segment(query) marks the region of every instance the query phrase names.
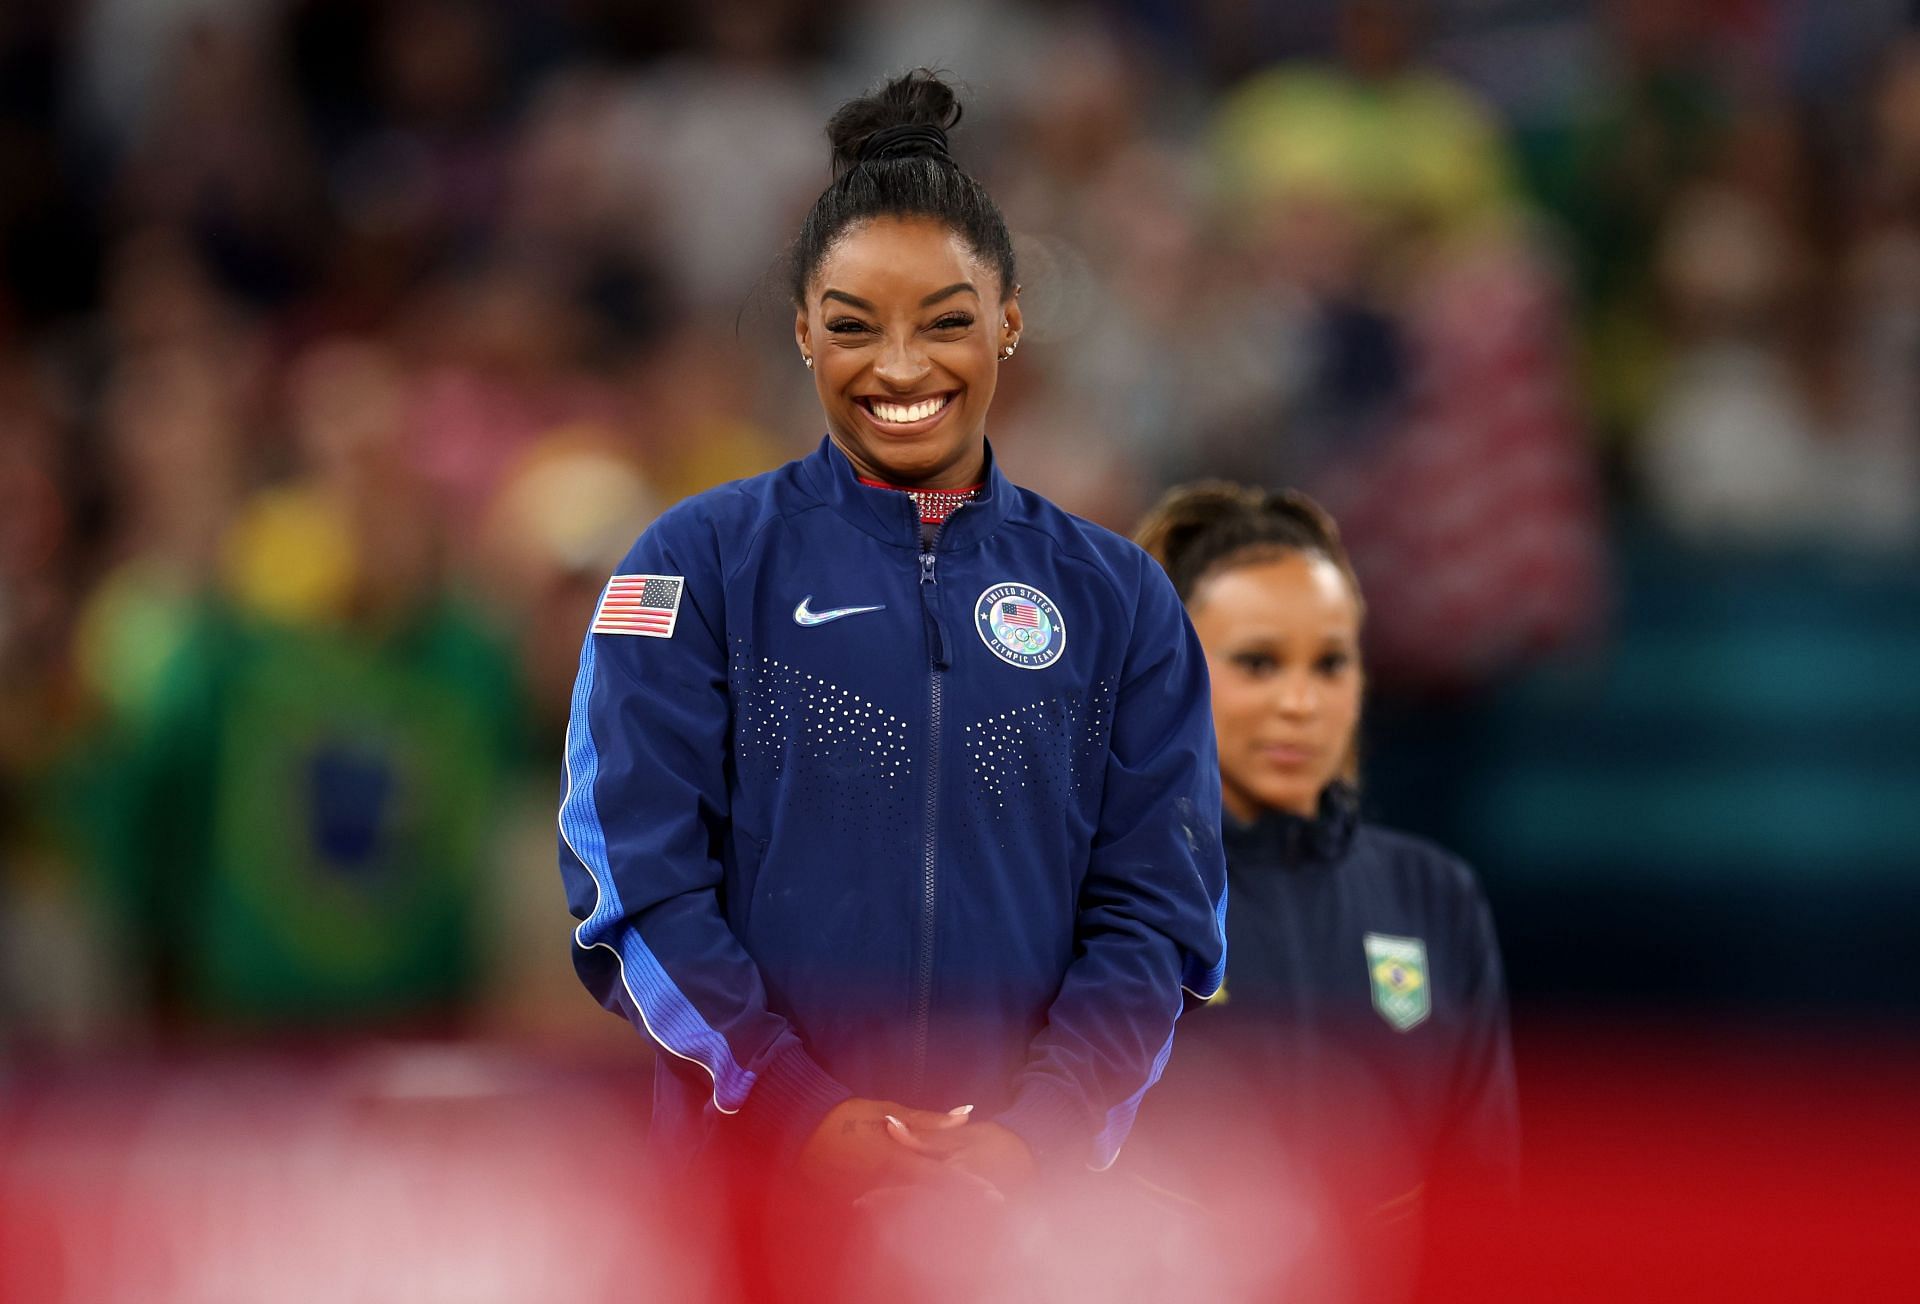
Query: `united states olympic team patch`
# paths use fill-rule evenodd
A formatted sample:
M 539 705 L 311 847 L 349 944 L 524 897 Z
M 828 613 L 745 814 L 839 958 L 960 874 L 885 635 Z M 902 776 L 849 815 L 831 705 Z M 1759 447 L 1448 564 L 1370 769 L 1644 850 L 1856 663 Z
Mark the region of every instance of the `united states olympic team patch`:
M 1003 582 L 987 588 L 976 602 L 975 627 L 989 650 L 1006 663 L 1023 669 L 1038 670 L 1054 664 L 1064 652 L 1066 631 L 1057 606 L 1042 592 L 1026 584 Z

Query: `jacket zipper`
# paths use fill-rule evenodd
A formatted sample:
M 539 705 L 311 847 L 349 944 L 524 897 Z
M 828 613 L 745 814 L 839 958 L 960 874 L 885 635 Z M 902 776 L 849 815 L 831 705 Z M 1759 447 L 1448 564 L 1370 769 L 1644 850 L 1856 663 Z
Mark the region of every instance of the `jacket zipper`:
M 910 1098 L 916 1100 L 924 1088 L 929 1047 L 932 987 L 934 978 L 935 916 L 937 901 L 938 832 L 944 672 L 948 665 L 946 639 L 937 608 L 936 548 L 944 523 L 938 525 L 919 556 L 919 585 L 929 642 L 929 738 L 924 806 L 925 829 L 922 862 L 921 910 L 916 945 L 916 970 L 913 1011 L 913 1047 Z

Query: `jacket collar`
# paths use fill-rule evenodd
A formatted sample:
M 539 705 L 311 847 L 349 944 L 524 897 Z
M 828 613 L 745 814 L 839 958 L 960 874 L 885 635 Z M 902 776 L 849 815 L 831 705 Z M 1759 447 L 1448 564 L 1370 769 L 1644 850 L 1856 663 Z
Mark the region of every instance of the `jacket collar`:
M 862 484 L 850 461 L 827 436 L 816 451 L 801 461 L 805 479 L 817 495 L 849 522 L 884 543 L 920 551 L 920 525 L 917 506 L 907 493 Z M 986 461 L 979 495 L 940 526 L 939 547 L 942 552 L 969 547 L 987 537 L 1010 513 L 1015 489 L 999 470 L 989 442 L 986 448 Z
M 1336 781 L 1324 791 L 1317 814 L 1311 818 L 1278 810 L 1266 811 L 1250 823 L 1241 823 L 1230 815 L 1223 815 L 1223 844 L 1230 858 L 1244 857 L 1258 864 L 1277 863 L 1284 867 L 1337 863 L 1348 851 L 1358 825 L 1358 795 L 1350 785 Z

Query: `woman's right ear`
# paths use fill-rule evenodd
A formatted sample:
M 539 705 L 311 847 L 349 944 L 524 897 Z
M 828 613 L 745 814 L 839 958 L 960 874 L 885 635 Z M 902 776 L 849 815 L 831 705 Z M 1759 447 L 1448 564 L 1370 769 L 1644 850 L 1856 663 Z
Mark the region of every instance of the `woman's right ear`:
M 795 337 L 803 363 L 810 370 L 814 368 L 808 318 L 804 309 L 796 310 L 795 327 Z

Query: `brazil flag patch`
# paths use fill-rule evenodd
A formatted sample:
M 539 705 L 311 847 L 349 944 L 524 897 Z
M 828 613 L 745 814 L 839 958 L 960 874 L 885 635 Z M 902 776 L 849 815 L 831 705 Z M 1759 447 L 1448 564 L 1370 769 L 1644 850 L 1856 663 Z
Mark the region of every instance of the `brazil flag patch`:
M 1425 1021 L 1431 1012 L 1430 976 L 1423 939 L 1366 933 L 1364 941 L 1373 1005 L 1384 1020 L 1398 1031 L 1406 1032 Z

